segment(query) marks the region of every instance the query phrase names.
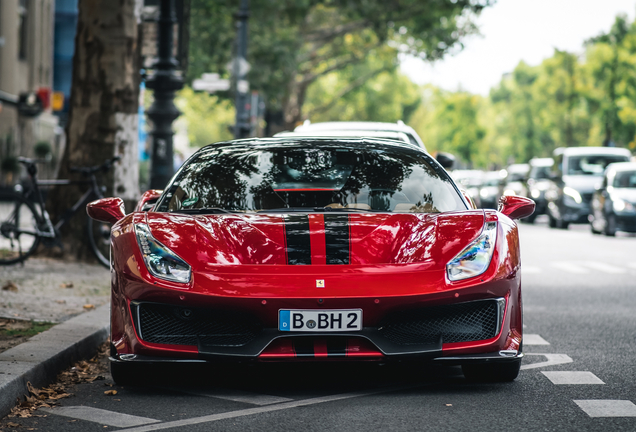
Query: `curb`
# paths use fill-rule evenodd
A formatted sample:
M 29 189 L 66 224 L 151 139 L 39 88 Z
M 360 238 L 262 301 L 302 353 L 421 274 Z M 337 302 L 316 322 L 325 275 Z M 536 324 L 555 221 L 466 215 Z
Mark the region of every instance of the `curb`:
M 57 325 L 46 331 L 34 336 L 27 341 L 0 354 L 0 418 L 6 416 L 16 404 L 16 399 L 28 394 L 27 381 L 35 387 L 42 387 L 55 381 L 59 372 L 67 368 L 77 361 L 88 358 L 94 355 L 100 345 L 109 337 L 109 313 L 110 305 L 106 304 L 93 311 L 84 313 Z

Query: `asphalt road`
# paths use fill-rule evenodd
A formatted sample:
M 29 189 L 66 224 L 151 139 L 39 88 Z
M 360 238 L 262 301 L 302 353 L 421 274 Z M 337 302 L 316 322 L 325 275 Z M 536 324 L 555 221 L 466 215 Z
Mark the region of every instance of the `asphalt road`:
M 520 377 L 512 383 L 484 384 L 466 382 L 458 367 L 434 367 L 427 365 L 302 365 L 293 367 L 281 365 L 193 367 L 156 370 L 156 386 L 144 388 L 109 386 L 111 379 L 79 385 L 72 389 L 75 396 L 61 400 L 60 407 L 35 412 L 42 417 L 20 419 L 21 430 L 72 431 L 120 430 L 135 431 L 326 431 L 390 430 L 465 431 L 520 430 L 525 431 L 636 431 L 636 259 L 636 236 L 622 235 L 612 238 L 591 235 L 587 226 L 571 226 L 570 230 L 550 230 L 540 218 L 535 225 L 521 224 L 524 309 L 524 360 Z M 116 395 L 108 396 L 103 393 L 111 389 L 118 390 Z

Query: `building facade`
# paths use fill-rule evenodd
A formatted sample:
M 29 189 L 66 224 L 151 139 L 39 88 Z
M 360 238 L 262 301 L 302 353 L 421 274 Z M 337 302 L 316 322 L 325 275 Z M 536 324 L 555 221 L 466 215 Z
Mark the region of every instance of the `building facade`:
M 0 183 L 11 183 L 11 179 L 20 172 L 14 160 L 18 156 L 34 157 L 37 148 L 39 155 L 43 155 L 44 143 L 49 143 L 52 162 L 44 167 L 44 171 L 54 171 L 56 157 L 61 154 L 63 143 L 58 117 L 52 114 L 51 97 L 53 84 L 54 32 L 55 0 L 0 0 L 0 89 L 6 96 L 15 97 L 27 92 L 36 92 L 43 102 L 44 110 L 39 116 L 31 118 L 20 115 L 16 107 L 5 103 L 0 112 Z

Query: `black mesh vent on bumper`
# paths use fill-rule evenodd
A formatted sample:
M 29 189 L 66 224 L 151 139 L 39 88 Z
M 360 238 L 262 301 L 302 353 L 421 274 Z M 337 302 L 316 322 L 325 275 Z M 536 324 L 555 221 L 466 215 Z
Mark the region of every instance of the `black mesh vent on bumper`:
M 139 336 L 142 340 L 153 343 L 185 345 L 234 346 L 244 346 L 253 340 L 261 330 L 261 325 L 251 317 L 231 311 L 178 307 L 152 303 L 132 303 L 131 307 L 138 331 Z
M 378 329 L 383 336 L 392 342 L 399 345 L 405 345 L 437 342 L 441 336 L 443 343 L 476 341 L 488 339 L 494 337 L 498 334 L 505 303 L 505 299 L 493 299 L 417 309 L 391 314 L 384 319 Z

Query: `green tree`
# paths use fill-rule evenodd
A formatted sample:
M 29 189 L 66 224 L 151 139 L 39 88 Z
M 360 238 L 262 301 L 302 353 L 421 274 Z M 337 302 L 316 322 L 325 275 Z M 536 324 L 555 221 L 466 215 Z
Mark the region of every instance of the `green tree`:
M 248 77 L 252 88 L 267 94 L 268 110 L 281 110 L 286 128 L 290 128 L 304 118 L 303 109 L 309 88 L 322 77 L 336 71 L 354 70 L 355 66 L 365 62 L 370 55 L 385 58 L 386 62 L 379 63 L 376 70 L 368 70 L 365 76 L 356 76 L 349 87 L 352 92 L 369 80 L 387 70 L 387 65 L 395 65 L 399 52 L 407 52 L 428 59 L 438 59 L 450 50 L 460 47 L 462 37 L 476 31 L 471 19 L 489 4 L 491 0 L 401 0 L 390 2 L 379 0 L 283 0 L 255 0 L 249 3 L 251 11 L 248 61 L 253 65 Z M 232 55 L 232 40 L 234 36 L 232 15 L 236 10 L 236 4 L 227 0 L 192 0 L 192 6 L 189 80 L 205 72 L 223 72 Z

